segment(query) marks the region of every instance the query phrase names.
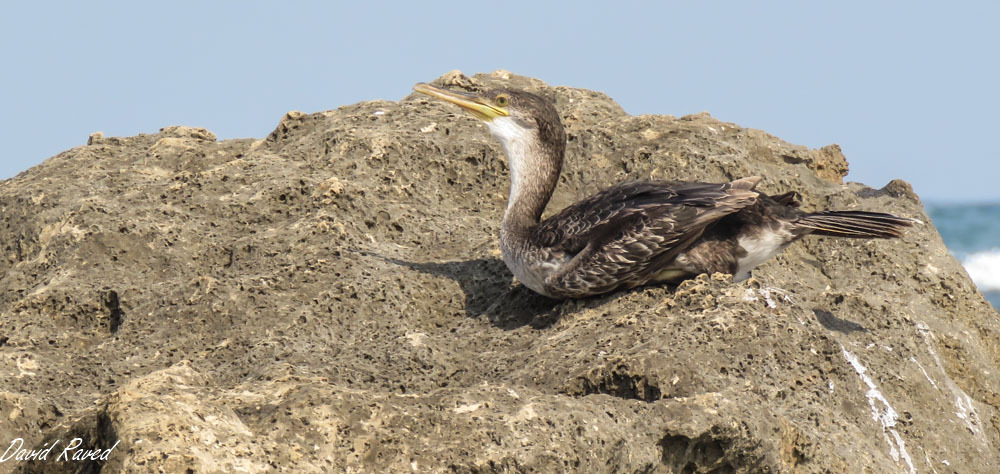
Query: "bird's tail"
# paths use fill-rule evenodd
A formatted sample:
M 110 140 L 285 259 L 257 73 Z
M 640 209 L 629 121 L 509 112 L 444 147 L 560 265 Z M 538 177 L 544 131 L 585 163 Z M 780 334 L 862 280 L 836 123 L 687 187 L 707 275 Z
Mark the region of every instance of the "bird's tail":
M 909 227 L 915 224 L 922 223 L 920 220 L 900 217 L 891 214 L 861 211 L 823 211 L 804 215 L 796 222 L 796 226 L 811 229 L 811 233 L 819 235 L 855 238 L 894 238 L 901 237 L 905 227 Z

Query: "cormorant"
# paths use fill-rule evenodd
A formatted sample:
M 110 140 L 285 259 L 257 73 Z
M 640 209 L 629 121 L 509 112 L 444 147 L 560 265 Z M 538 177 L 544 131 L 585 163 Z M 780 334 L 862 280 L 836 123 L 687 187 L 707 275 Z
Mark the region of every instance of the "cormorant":
M 666 181 L 636 181 L 616 185 L 569 206 L 542 222 L 541 216 L 557 184 L 565 153 L 566 135 L 558 114 L 551 102 L 528 92 L 506 89 L 485 91 L 474 94 L 455 92 L 419 82 L 414 90 L 458 105 L 483 122 L 500 142 L 509 162 L 511 178 L 510 196 L 500 231 L 500 246 L 504 262 L 521 283 L 536 292 L 556 299 L 579 298 L 657 282 L 676 282 L 703 273 L 731 273 L 737 282 L 749 277 L 751 270 L 807 234 L 860 238 L 899 238 L 904 228 L 918 221 L 883 213 L 856 211 L 805 212 L 797 208 L 799 196 L 795 191 L 772 197 L 754 189 L 761 177 L 749 177 L 725 183 Z

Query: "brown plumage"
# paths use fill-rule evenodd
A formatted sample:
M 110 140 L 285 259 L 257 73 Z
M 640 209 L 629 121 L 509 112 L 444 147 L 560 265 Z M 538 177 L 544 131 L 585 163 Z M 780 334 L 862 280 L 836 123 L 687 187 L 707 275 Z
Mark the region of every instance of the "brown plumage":
M 505 263 L 519 280 L 534 291 L 555 298 L 580 298 L 653 282 L 678 281 L 702 273 L 720 272 L 733 274 L 737 280 L 747 278 L 751 270 L 796 240 L 808 234 L 862 238 L 895 238 L 916 221 L 887 214 L 858 211 L 826 211 L 810 213 L 798 209 L 799 194 L 791 192 L 771 197 L 753 189 L 761 178 L 751 177 L 725 183 L 709 183 L 666 181 L 640 181 L 616 185 L 571 205 L 546 220 L 539 219 L 554 190 L 563 163 L 566 138 L 558 113 L 548 101 L 527 92 L 512 90 L 487 91 L 476 94 L 459 93 L 419 83 L 413 89 L 458 105 L 485 122 L 493 135 L 499 139 L 508 158 L 511 174 L 511 193 L 501 227 L 500 245 Z

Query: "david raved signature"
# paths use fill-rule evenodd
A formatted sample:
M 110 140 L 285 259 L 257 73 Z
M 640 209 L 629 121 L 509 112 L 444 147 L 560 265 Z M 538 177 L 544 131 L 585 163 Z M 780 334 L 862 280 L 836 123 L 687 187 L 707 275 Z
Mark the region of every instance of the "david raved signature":
M 111 453 L 120 444 L 119 439 L 112 446 L 106 449 L 87 449 L 82 447 L 83 442 L 82 438 L 73 438 L 61 451 L 57 451 L 57 446 L 62 445 L 62 440 L 57 439 L 39 449 L 24 449 L 24 438 L 15 438 L 0 457 L 0 464 L 9 460 L 22 461 L 48 461 L 50 456 L 55 453 L 54 461 L 94 461 L 98 460 L 107 461 Z

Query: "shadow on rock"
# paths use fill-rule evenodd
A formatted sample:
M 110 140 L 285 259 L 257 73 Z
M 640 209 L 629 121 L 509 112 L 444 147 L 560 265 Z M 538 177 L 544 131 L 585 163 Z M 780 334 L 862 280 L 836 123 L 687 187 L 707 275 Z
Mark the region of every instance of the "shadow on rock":
M 834 316 L 832 312 L 816 308 L 813 311 L 819 323 L 824 327 L 831 330 L 847 334 L 859 331 L 868 331 L 865 327 L 857 323 Z
M 431 275 L 447 277 L 457 282 L 465 295 L 465 307 L 466 315 L 471 318 L 485 317 L 496 327 L 507 330 L 511 330 L 527 325 L 537 329 L 548 327 L 558 320 L 559 315 L 557 308 L 561 302 L 536 294 L 522 285 L 512 285 L 510 272 L 500 258 L 483 258 L 460 261 L 440 262 L 413 262 L 391 257 L 387 257 L 368 251 L 353 250 L 360 254 Z

